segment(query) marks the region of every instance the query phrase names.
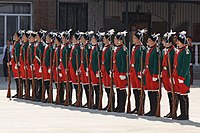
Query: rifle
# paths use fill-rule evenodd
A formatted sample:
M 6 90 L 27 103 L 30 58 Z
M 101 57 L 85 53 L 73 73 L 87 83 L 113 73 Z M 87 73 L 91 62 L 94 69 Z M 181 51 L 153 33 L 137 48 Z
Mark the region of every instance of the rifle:
M 7 60 L 8 64 L 7 62 L 8 72 L 8 87 L 7 94 L 7 98 L 10 98 L 11 101 L 11 86 L 10 88 L 11 82 L 11 74 L 10 70 L 11 72 L 10 65 L 10 49 L 11 48 L 7 49 Z
M 42 70 L 42 90 L 41 101 L 45 101 L 45 90 L 44 79 L 44 75 L 43 70 L 44 72 L 42 64 L 44 64 L 44 58 L 42 61 L 42 53 L 40 49 L 40 67 Z
M 69 78 L 68 74 L 69 76 L 68 71 L 68 51 L 66 48 L 66 71 L 65 69 L 66 75 L 66 97 L 64 105 L 67 106 L 69 106 L 69 93 L 70 89 L 69 86 L 70 88 L 69 83 Z
M 35 98 L 35 79 L 34 74 L 34 70 L 33 66 L 34 68 L 33 64 L 32 51 L 30 48 L 30 58 L 31 64 L 32 68 L 31 66 L 32 80 L 32 96 L 31 100 L 33 100 L 34 102 Z M 28 94 L 27 94 L 28 98 L 30 97 L 28 96 L 29 94 L 29 92 L 27 92 Z M 33 44 L 32 43 L 32 45 L 33 45 Z
M 88 107 L 91 109 L 93 105 L 93 91 L 91 83 L 91 78 L 89 70 L 89 61 L 88 56 L 88 52 L 86 49 L 87 54 L 86 52 L 86 62 L 88 70 L 86 68 L 86 71 L 88 71 L 88 76 L 89 90 L 89 98 Z M 88 45 L 89 45 L 89 44 L 88 43 Z
M 76 68 L 77 74 L 78 84 L 78 88 L 77 92 L 78 90 L 77 96 L 77 100 L 76 105 L 77 107 L 81 107 L 82 106 L 81 103 L 82 103 L 81 90 L 80 77 L 79 65 L 78 58 L 78 51 L 76 51 Z
M 111 50 L 110 65 L 111 72 L 110 77 L 111 75 L 110 84 L 110 93 L 108 107 L 107 111 L 110 112 L 114 111 L 113 110 L 113 97 L 114 93 L 113 86 L 113 49 L 111 46 Z
M 159 47 L 158 50 L 158 54 L 159 52 L 158 57 L 158 77 L 159 75 L 158 79 L 159 83 L 159 87 L 157 101 L 157 108 L 155 116 L 158 117 L 160 117 L 160 108 L 161 94 L 161 77 L 160 79 L 161 71 L 161 65 L 160 67 L 161 63 L 160 59 L 161 53 Z
M 172 91 L 171 89 L 172 95 L 172 113 L 171 111 L 172 115 L 172 119 L 175 119 L 176 117 L 176 102 L 175 91 L 173 82 L 172 77 L 171 71 L 172 73 L 171 68 L 170 56 L 168 52 L 168 60 L 169 74 L 170 79 L 171 83 L 171 87 Z
M 50 55 L 50 86 L 49 90 L 48 103 L 52 103 L 53 101 L 53 82 L 52 84 L 53 80 L 52 77 L 53 79 L 52 75 L 53 77 L 52 70 L 52 62 L 53 64 L 52 60 L 53 62 L 52 57 L 52 50 L 51 48 Z
M 141 80 L 140 83 L 141 87 L 140 98 L 140 103 L 138 113 L 138 115 L 143 115 L 144 113 L 144 95 L 143 80 L 143 72 L 142 74 L 143 68 L 143 52 L 141 47 L 141 52 L 140 63 L 141 67 L 140 65 L 141 73 L 140 71 L 141 76 Z
M 28 75 L 26 74 L 28 74 L 27 70 L 26 59 L 26 55 L 25 57 L 26 53 L 24 49 L 24 57 L 23 61 L 24 61 L 25 75 L 25 99 L 28 99 L 29 97 L 28 92 L 29 90 L 28 85 L 29 87 L 28 82 Z
M 57 53 L 59 49 L 58 48 L 57 46 L 57 51 L 55 53 L 56 64 L 55 67 L 56 65 L 57 75 L 57 91 L 56 100 L 56 104 L 60 104 L 60 89 L 59 76 L 59 72 L 58 65 L 59 67 L 58 62 L 58 54 Z
M 18 98 L 22 98 L 23 92 L 21 84 L 20 72 L 19 68 L 19 64 L 17 63 L 19 63 L 17 58 L 16 55 L 16 50 L 15 52 L 15 56 L 14 54 L 16 64 L 17 66 L 18 80 L 18 88 L 19 86 L 18 94 Z
M 101 72 L 100 58 L 100 51 L 98 51 L 98 62 L 99 76 L 99 91 L 100 89 L 99 97 L 98 110 L 102 110 L 102 104 L 103 90 L 102 85 Z
M 127 68 L 127 73 L 128 87 L 128 98 L 127 109 L 127 113 L 130 113 L 131 111 L 131 103 L 130 99 L 131 95 L 131 90 L 130 79 L 129 66 L 129 58 L 128 51 L 126 56 Z

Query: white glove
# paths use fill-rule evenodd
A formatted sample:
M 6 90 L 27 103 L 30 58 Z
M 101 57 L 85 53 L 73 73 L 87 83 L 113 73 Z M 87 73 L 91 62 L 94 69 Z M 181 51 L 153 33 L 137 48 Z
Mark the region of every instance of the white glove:
M 137 75 L 139 76 L 137 77 L 141 79 L 141 75 Z
M 58 69 L 62 69 L 61 68 L 59 64 Z
M 97 72 L 96 77 L 99 77 L 99 72 Z
M 157 81 L 158 78 L 153 77 L 153 79 L 152 79 L 154 82 Z
M 18 66 L 20 66 L 20 62 L 18 62 Z
M 39 71 L 39 73 L 42 73 L 42 68 L 40 66 Z
M 184 83 L 184 81 L 180 79 L 178 79 L 179 84 L 180 83 Z
M 62 77 L 62 73 L 59 73 L 59 76 Z
M 17 63 L 14 68 L 17 69 Z
M 33 63 L 32 65 L 30 65 L 31 70 L 35 70 L 34 65 Z
M 121 80 L 125 80 L 126 78 L 126 76 L 122 75 L 119 76 Z
M 145 74 L 145 68 L 142 72 L 142 74 Z
M 48 73 L 52 72 L 50 71 L 52 70 L 48 69 Z
M 88 78 L 88 71 L 86 71 L 86 75 Z

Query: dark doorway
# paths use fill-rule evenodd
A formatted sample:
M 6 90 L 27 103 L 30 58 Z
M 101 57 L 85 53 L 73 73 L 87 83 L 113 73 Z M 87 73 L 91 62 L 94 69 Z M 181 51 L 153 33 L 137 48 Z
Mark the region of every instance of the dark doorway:
M 59 5 L 59 23 L 58 29 L 60 30 L 73 29 L 75 31 L 79 30 L 80 31 L 87 31 L 88 27 L 88 4 L 86 3 L 64 3 L 60 2 Z

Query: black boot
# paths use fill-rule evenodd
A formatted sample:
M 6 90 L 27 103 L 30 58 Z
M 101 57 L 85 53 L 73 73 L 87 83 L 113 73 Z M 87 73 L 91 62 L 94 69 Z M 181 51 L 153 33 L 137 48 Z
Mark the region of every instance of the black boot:
M 148 116 L 155 116 L 157 107 L 157 104 L 158 92 L 154 92 L 150 91 L 148 92 L 150 103 L 150 111 L 144 115 Z
M 108 99 L 106 107 L 103 108 L 103 110 L 107 110 L 109 102 L 110 92 L 110 88 L 105 88 L 105 90 L 107 94 L 107 99 Z
M 72 105 L 72 93 L 73 89 L 72 82 L 70 82 L 69 85 L 69 94 L 68 92 L 69 96 L 69 105 Z
M 18 98 L 19 89 L 19 85 L 17 84 L 19 83 L 18 79 L 15 79 L 16 87 L 17 88 L 16 93 L 13 97 L 12 95 L 12 98 Z
M 140 90 L 134 89 L 133 92 L 135 100 L 135 108 L 132 112 L 131 110 L 131 114 L 137 114 L 139 109 L 140 97 Z
M 82 107 L 86 107 L 87 108 L 88 107 L 89 99 L 89 85 L 84 85 L 85 92 L 87 101 L 85 105 Z
M 127 96 L 126 90 L 120 90 L 121 92 L 121 102 L 122 100 L 121 105 L 119 111 L 119 112 L 123 112 L 124 113 L 125 112 L 125 108 Z
M 168 97 L 170 109 L 170 111 L 167 115 L 163 116 L 167 118 L 172 118 L 172 93 L 170 92 L 168 92 Z
M 95 93 L 95 104 L 93 105 L 93 109 L 98 109 L 99 100 L 99 96 L 100 92 L 99 89 L 99 85 L 95 86 L 93 86 Z
M 60 83 L 60 95 L 59 93 L 60 97 L 60 104 L 63 105 L 64 103 L 64 83 L 62 83 L 64 82 Z
M 118 88 L 117 90 L 117 107 L 113 109 L 113 112 L 118 112 L 118 111 L 120 107 L 120 96 L 121 98 L 120 94 L 120 90 Z
M 188 120 L 189 118 L 189 100 L 188 95 L 181 95 L 180 98 L 180 102 L 181 116 L 180 114 L 177 118 L 177 120 Z

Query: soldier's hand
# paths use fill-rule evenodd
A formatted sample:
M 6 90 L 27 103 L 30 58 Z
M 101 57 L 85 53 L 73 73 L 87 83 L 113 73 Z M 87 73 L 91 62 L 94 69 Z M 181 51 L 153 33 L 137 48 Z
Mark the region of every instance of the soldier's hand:
M 14 68 L 17 69 L 18 67 L 16 63 Z
M 126 76 L 122 75 L 119 76 L 121 80 L 125 80 L 126 78 Z
M 59 64 L 58 69 L 61 70 L 61 66 Z
M 59 73 L 59 76 L 62 77 L 62 73 Z
M 88 78 L 88 71 L 86 71 L 86 75 Z
M 96 74 L 96 77 L 99 77 L 99 70 Z
M 19 61 L 17 65 L 20 66 L 20 62 Z
M 40 66 L 39 71 L 39 73 L 42 73 L 42 68 Z
M 180 84 L 184 83 L 184 81 L 180 79 L 178 79 L 178 81 Z
M 50 67 L 48 70 L 48 73 L 52 72 L 51 71 Z
M 152 79 L 154 82 L 158 80 L 158 78 L 153 77 Z

